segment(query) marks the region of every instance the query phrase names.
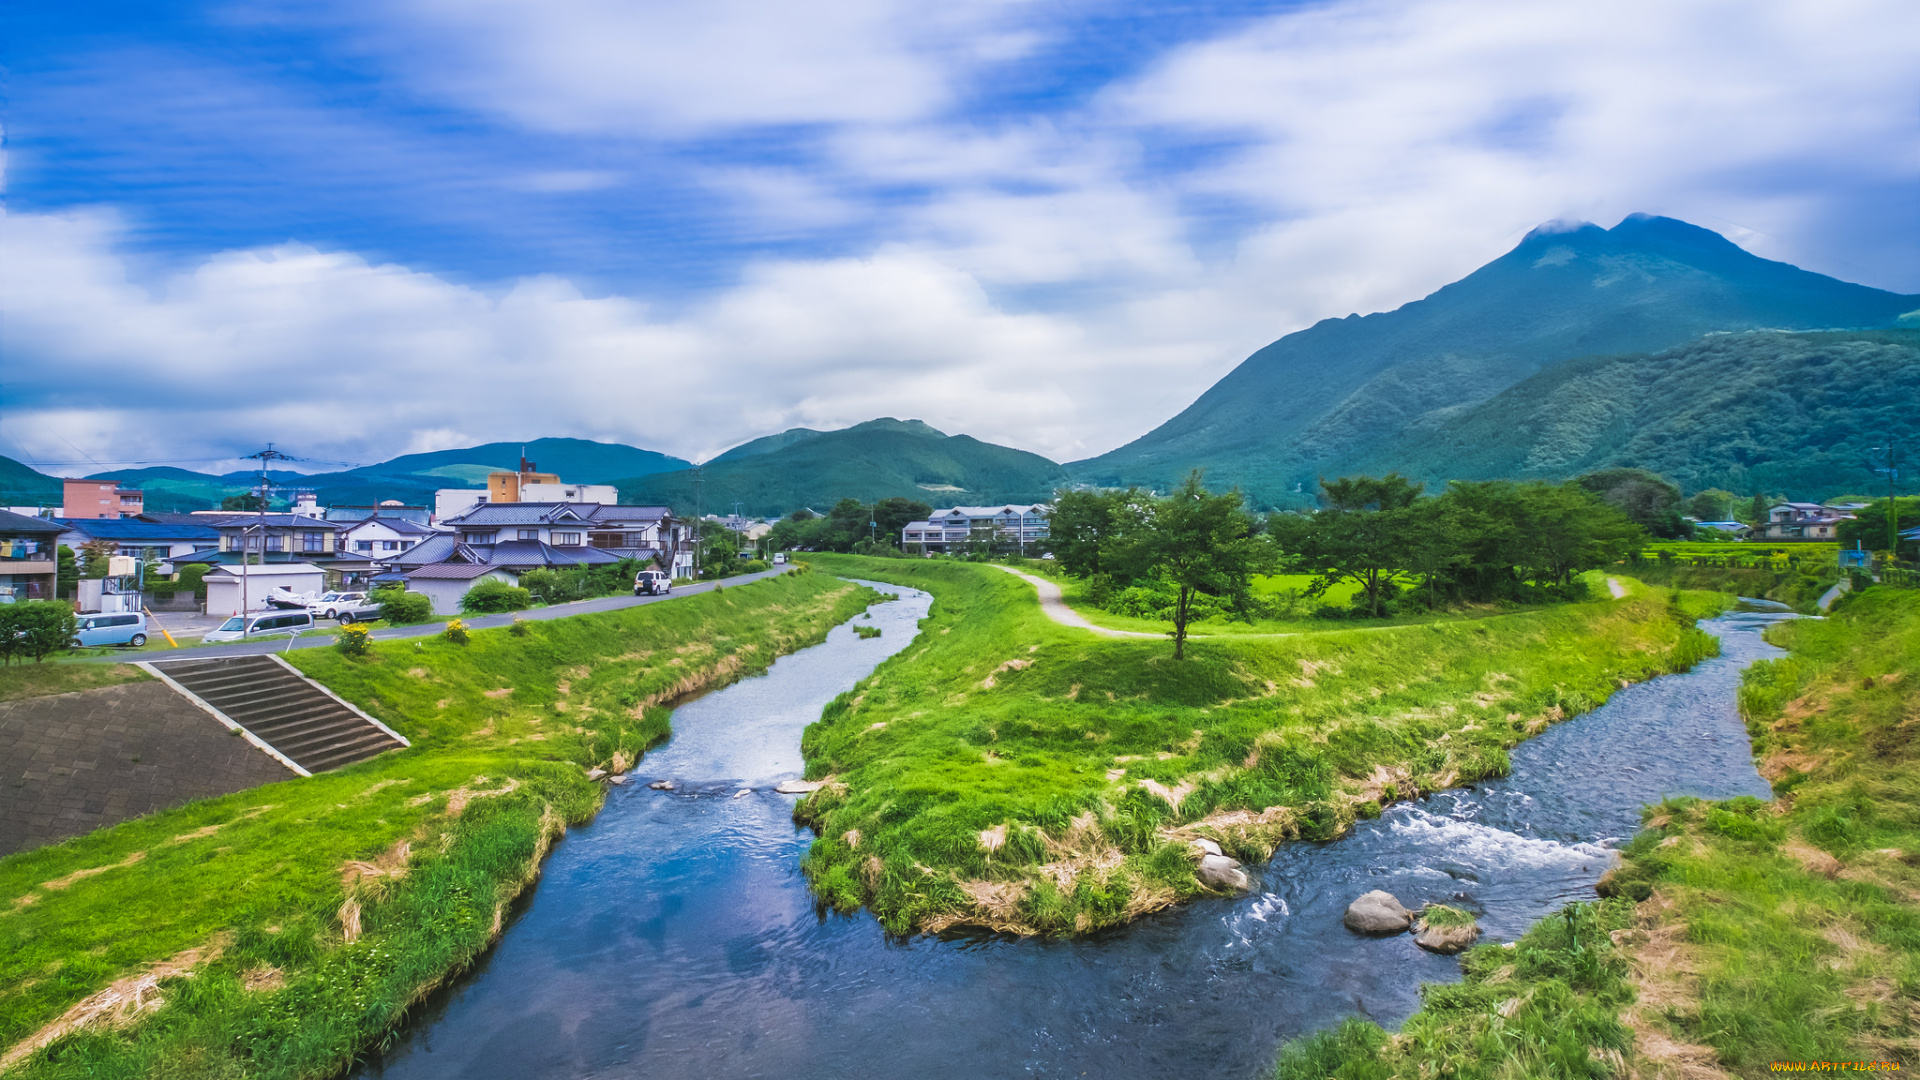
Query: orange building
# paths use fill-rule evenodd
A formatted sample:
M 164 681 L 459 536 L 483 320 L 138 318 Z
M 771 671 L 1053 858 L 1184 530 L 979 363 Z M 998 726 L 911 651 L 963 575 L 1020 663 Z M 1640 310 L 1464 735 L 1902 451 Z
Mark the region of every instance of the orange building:
M 487 483 L 488 503 L 517 503 L 521 501 L 522 486 L 537 484 L 561 484 L 558 474 L 546 474 L 535 471 L 536 465 L 522 456 L 519 462 L 519 471 L 497 471 L 489 473 Z
M 140 490 L 120 488 L 116 482 L 87 479 L 63 478 L 63 504 L 60 516 L 66 518 L 93 519 L 114 519 L 135 517 L 143 512 L 143 494 Z

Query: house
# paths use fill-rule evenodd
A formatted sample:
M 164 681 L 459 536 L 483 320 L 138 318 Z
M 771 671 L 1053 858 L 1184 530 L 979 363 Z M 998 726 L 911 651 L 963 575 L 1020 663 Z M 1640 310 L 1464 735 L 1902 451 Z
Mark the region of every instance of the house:
M 423 540 L 439 535 L 438 531 L 424 524 L 402 517 L 390 517 L 383 514 L 375 514 L 348 525 L 341 539 L 341 549 L 379 561 L 410 549 Z
M 326 571 L 310 562 L 281 563 L 219 566 L 206 574 L 204 580 L 207 591 L 206 613 L 210 615 L 232 615 L 260 609 L 269 593 L 283 587 L 300 594 L 315 594 L 325 587 Z
M 55 599 L 57 593 L 57 559 L 58 539 L 65 526 L 50 520 L 0 511 L 0 604 L 29 600 Z
M 1759 538 L 1771 541 L 1831 541 L 1837 538 L 1837 528 L 1840 522 L 1854 519 L 1855 514 L 1818 504 L 1787 502 L 1769 508 L 1767 521 L 1759 528 Z
M 926 520 L 910 522 L 903 527 L 901 538 L 903 550 L 930 553 L 951 551 L 971 540 L 985 541 L 996 546 L 1022 549 L 1047 538 L 1049 506 L 1043 504 L 1017 505 L 998 507 L 956 507 L 937 511 Z
M 77 551 L 89 543 L 100 542 L 112 545 L 114 554 L 130 555 L 145 561 L 169 561 L 202 552 L 218 551 L 221 535 L 203 521 L 180 524 L 155 523 L 143 515 L 139 518 L 119 519 L 56 519 L 63 528 L 59 542 Z
M 435 504 L 432 522 L 439 523 L 460 515 L 480 504 L 489 501 L 487 489 L 437 489 L 435 493 Z
M 121 488 L 117 482 L 92 479 L 63 478 L 63 504 L 59 516 L 63 518 L 113 519 L 138 516 L 144 510 L 144 495 L 137 489 Z
M 485 563 L 465 562 L 446 562 L 424 565 L 406 572 L 401 578 L 408 590 L 430 598 L 435 614 L 459 614 L 460 600 L 471 588 L 485 580 L 498 580 L 510 585 L 519 585 L 519 572 L 507 567 Z
M 264 551 L 269 562 L 332 557 L 339 553 L 339 536 L 347 530 L 345 525 L 302 515 L 301 514 L 234 514 L 212 520 L 212 527 L 219 533 L 220 541 L 217 551 L 222 555 L 221 562 L 238 562 L 242 551 L 257 557 Z
M 495 503 L 490 501 L 442 523 L 453 535 L 435 538 L 398 562 L 421 564 L 446 560 L 455 544 L 475 551 L 488 563 L 525 569 L 612 562 L 630 558 L 655 560 L 677 578 L 691 576 L 694 542 L 692 523 L 682 523 L 664 506 L 627 506 L 596 503 L 547 502 Z

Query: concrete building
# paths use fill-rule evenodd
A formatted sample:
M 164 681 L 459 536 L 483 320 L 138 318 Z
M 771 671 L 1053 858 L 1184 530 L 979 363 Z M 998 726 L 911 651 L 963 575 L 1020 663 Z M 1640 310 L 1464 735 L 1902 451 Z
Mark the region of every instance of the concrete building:
M 403 577 L 407 590 L 428 597 L 432 603 L 434 613 L 440 615 L 455 615 L 461 612 L 460 599 L 473 587 L 483 581 L 496 580 L 512 585 L 519 585 L 519 572 L 507 567 L 483 563 L 447 562 L 429 564 L 407 572 Z
M 912 553 L 942 553 L 960 549 L 970 541 L 984 542 L 999 548 L 1018 550 L 1047 539 L 1050 507 L 1044 504 L 1015 505 L 993 507 L 955 507 L 937 511 L 926 520 L 910 522 L 901 530 L 902 550 Z
M 122 488 L 117 482 L 88 479 L 63 478 L 63 503 L 60 518 L 116 519 L 137 516 L 144 510 L 144 494 L 137 489 Z

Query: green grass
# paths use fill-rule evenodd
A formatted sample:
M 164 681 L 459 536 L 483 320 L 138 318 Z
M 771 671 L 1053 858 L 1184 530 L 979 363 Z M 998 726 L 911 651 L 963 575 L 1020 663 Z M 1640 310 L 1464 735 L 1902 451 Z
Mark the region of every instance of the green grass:
M 1913 740 L 1920 709 L 1920 593 L 1876 587 L 1854 598 L 1830 620 L 1789 622 L 1769 634 L 1793 655 L 1751 667 L 1740 695 L 1759 761 L 1779 794 L 1775 802 L 1675 800 L 1653 808 L 1610 887 L 1626 895 L 1644 898 L 1643 920 L 1676 957 L 1657 1022 L 1673 1040 L 1710 1047 L 1724 1068 L 1757 1073 L 1774 1060 L 1911 1060 L 1920 992 L 1920 751 Z
M 1649 563 L 1617 567 L 1616 576 L 1633 578 L 1658 587 L 1717 591 L 1781 602 L 1805 614 L 1812 614 L 1820 596 L 1841 579 L 1836 563 L 1803 563 L 1798 569 L 1789 567 L 1783 561 L 1773 570 Z
M 132 1030 L 67 1038 L 11 1075 L 137 1077 L 164 1075 L 302 1077 L 329 1075 L 391 1024 L 407 1002 L 473 960 L 490 942 L 504 904 L 537 872 L 538 858 L 555 831 L 591 816 L 601 797 L 585 766 L 625 767 L 668 732 L 664 699 L 763 669 L 782 653 L 804 646 L 867 606 L 875 594 L 820 574 L 802 572 L 663 604 L 475 633 L 465 648 L 438 639 L 376 643 L 374 657 L 356 661 L 329 649 L 293 653 L 293 663 L 413 740 L 414 746 L 348 768 L 180 807 L 0 861 L 0 1046 L 11 1046 L 115 978 L 215 939 L 228 941 L 225 953 L 199 974 L 166 988 L 167 1008 Z M 372 860 L 405 840 L 414 853 L 405 875 L 343 887 L 342 868 L 349 860 Z M 344 942 L 340 909 L 350 896 L 363 906 L 364 937 Z M 276 968 L 288 985 L 272 993 L 246 992 L 245 975 Z M 449 812 L 456 791 L 500 792 L 512 782 L 512 791 L 474 798 L 457 817 Z
M 137 668 L 126 664 L 76 663 L 59 659 L 38 663 L 31 662 L 0 667 L 0 702 L 54 694 L 73 692 L 143 680 L 150 677 Z
M 1920 700 L 1920 592 L 1875 588 L 1853 599 L 1831 619 L 1788 622 L 1769 633 L 1793 655 L 1749 668 L 1739 697 L 1763 772 L 1776 784 L 1775 801 L 1672 799 L 1645 811 L 1646 824 L 1600 887 L 1611 898 L 1544 919 L 1512 950 L 1483 945 L 1464 955 L 1466 980 L 1457 987 L 1425 986 L 1423 1007 L 1394 1037 L 1359 1019 L 1289 1044 L 1275 1069 L 1280 1080 L 1430 1080 L 1436 1078 L 1659 1076 L 1708 1063 L 1735 1075 L 1765 1074 L 1773 1062 L 1910 1060 L 1920 1002 L 1920 781 L 1913 738 Z M 1500 1006 L 1519 1001 L 1511 1017 Z
M 1507 771 L 1506 749 L 1545 725 L 1596 706 L 1622 684 L 1690 666 L 1714 647 L 1691 620 L 1721 606 L 1724 597 L 1652 593 L 1484 618 L 1373 630 L 1332 630 L 1286 637 L 1198 639 L 1185 662 L 1175 662 L 1165 641 L 1102 638 L 1045 619 L 1028 584 L 994 567 L 943 560 L 873 560 L 817 556 L 831 571 L 924 588 L 936 599 L 920 640 L 829 706 L 803 738 L 809 777 L 832 782 L 797 805 L 796 817 L 821 831 L 804 864 L 820 897 L 842 910 L 867 905 L 893 931 L 970 923 L 1021 932 L 1074 932 L 1112 925 L 1198 893 L 1189 838 L 1209 837 L 1243 860 L 1265 858 L 1282 839 L 1329 837 L 1389 801 Z M 1175 806 L 1155 790 L 1184 793 Z

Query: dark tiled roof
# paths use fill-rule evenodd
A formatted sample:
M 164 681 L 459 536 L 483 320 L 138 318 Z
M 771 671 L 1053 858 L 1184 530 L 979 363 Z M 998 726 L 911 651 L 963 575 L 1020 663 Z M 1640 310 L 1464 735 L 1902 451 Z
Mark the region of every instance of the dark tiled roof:
M 219 534 L 216 530 L 203 524 L 158 524 L 132 519 L 53 519 L 69 529 L 97 539 L 120 540 L 145 540 L 156 541 L 174 539 L 185 541 L 218 541 Z
M 404 535 L 433 535 L 437 531 L 430 527 L 408 519 L 381 515 L 377 515 L 355 522 L 344 523 L 350 529 L 371 523 L 375 523 L 392 531 Z
M 208 515 L 197 515 L 191 513 L 144 511 L 137 516 L 137 520 L 158 524 L 181 525 L 196 525 L 210 527 L 225 519 Z
M 502 526 L 548 524 L 571 519 L 578 520 L 586 525 L 610 526 L 622 522 L 654 522 L 671 515 L 666 506 L 636 506 L 589 503 L 482 503 L 463 514 L 448 519 L 445 524 L 457 527 L 479 529 Z
M 597 565 L 619 562 L 619 557 L 604 550 L 588 547 L 557 547 L 538 541 L 513 540 L 493 545 L 488 556 L 493 565 L 520 567 L 552 567 L 582 564 Z
M 54 536 L 66 530 L 65 526 L 53 520 L 16 514 L 8 511 L 0 510 L 0 531 L 14 535 L 41 535 Z
M 385 558 L 384 562 L 396 567 L 420 566 L 444 561 L 451 556 L 460 545 L 458 536 L 450 534 L 438 534 L 420 542 L 412 548 Z
M 498 565 L 465 563 L 436 563 L 410 570 L 405 576 L 410 579 L 455 580 L 472 580 L 490 573 L 500 572 L 512 574 L 516 573 L 512 568 Z
M 241 513 L 228 518 L 216 519 L 215 528 L 232 529 L 257 526 L 263 524 L 271 528 L 303 528 L 307 529 L 343 531 L 349 526 L 345 523 L 332 522 L 300 515 L 281 513 L 270 513 L 263 515 Z

